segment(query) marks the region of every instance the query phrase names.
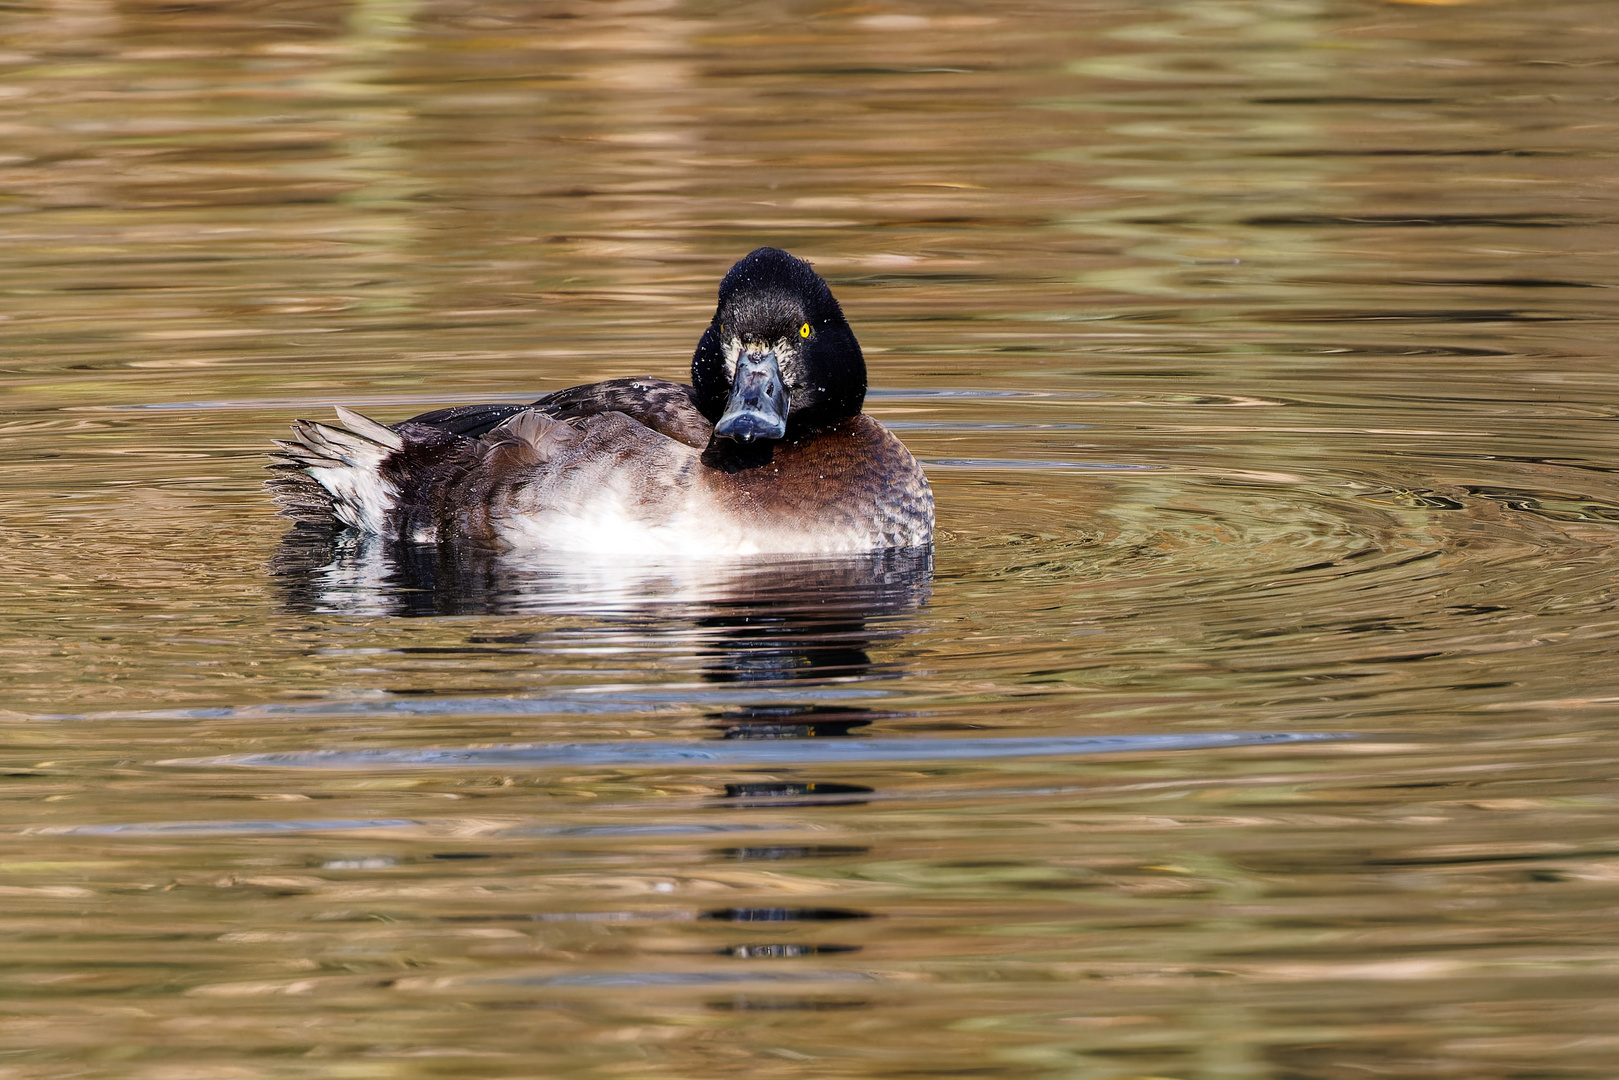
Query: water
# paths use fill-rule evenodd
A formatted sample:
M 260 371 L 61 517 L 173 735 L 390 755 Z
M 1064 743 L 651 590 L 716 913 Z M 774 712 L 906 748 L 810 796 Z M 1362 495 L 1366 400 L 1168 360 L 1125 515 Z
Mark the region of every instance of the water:
M 1039 1080 L 1336 1080 L 1355 1077 L 1610 1078 L 1616 1059 L 1617 466 L 1613 5 L 1277 0 L 962 6 L 432 3 L 176 5 L 63 0 L 0 12 L 0 381 L 0 724 L 1 1078 L 988 1077 Z M 875 386 L 869 405 L 927 464 L 941 511 L 936 556 L 744 567 L 512 563 L 292 532 L 258 489 L 267 440 L 341 402 L 390 420 L 456 401 L 523 400 L 576 382 L 641 373 L 679 378 L 729 262 L 762 242 L 811 258 L 833 284 L 865 346 Z

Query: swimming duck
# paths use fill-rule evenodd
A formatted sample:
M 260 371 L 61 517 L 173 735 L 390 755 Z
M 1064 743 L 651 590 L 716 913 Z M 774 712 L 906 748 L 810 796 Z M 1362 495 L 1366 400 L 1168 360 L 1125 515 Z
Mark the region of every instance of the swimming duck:
M 778 249 L 760 247 L 735 264 L 720 283 L 717 310 L 695 349 L 689 386 L 655 378 L 616 379 L 555 391 L 528 405 L 470 405 L 432 411 L 389 426 L 339 406 L 340 426 L 297 419 L 294 440 L 278 441 L 268 485 L 285 515 L 303 521 L 343 525 L 398 541 L 454 543 L 495 550 L 546 550 L 711 557 L 759 554 L 821 555 L 926 546 L 932 541 L 934 513 L 931 491 L 919 464 L 891 432 L 862 412 L 867 376 L 860 347 L 827 283 L 806 262 Z

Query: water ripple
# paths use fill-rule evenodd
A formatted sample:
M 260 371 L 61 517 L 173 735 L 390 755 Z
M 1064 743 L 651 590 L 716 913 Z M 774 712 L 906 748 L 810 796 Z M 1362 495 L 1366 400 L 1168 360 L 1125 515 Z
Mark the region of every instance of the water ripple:
M 1342 733 L 1228 732 L 1207 734 L 1024 738 L 895 738 L 680 742 L 651 740 L 583 743 L 512 744 L 464 749 L 416 749 L 299 751 L 166 760 L 159 764 L 190 767 L 325 768 L 369 768 L 381 766 L 511 767 L 724 765 L 729 766 L 949 760 L 1187 750 L 1339 740 L 1351 737 Z

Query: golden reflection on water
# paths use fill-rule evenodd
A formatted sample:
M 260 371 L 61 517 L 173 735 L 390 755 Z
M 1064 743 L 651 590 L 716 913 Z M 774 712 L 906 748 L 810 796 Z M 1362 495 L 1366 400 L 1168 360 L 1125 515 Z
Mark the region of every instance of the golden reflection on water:
M 0 1078 L 693 1076 L 1298 1077 L 1608 1077 L 1614 1054 L 1613 844 L 1614 591 L 1612 57 L 1609 5 L 1286 0 L 1012 5 L 355 2 L 59 0 L 0 11 L 0 366 L 1 933 Z M 875 382 L 869 405 L 930 467 L 944 532 L 932 564 L 801 567 L 769 579 L 675 567 L 512 567 L 292 533 L 258 490 L 264 449 L 290 419 L 342 402 L 393 420 L 438 404 L 511 399 L 622 374 L 681 375 L 723 269 L 761 242 L 809 256 L 831 280 L 865 346 Z M 1294 732 L 1352 739 L 1057 755 L 1041 740 Z M 924 751 L 938 739 L 1029 740 L 1025 756 L 945 761 Z M 912 739 L 915 760 L 836 760 L 813 747 Z M 510 748 L 565 743 L 599 748 L 596 760 L 549 765 Z M 696 756 L 713 745 L 749 746 L 753 766 Z

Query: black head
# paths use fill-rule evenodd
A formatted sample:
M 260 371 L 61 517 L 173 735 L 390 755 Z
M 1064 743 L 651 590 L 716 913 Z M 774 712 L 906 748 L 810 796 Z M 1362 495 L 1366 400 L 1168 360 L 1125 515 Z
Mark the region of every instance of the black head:
M 716 435 L 742 442 L 778 439 L 832 425 L 860 413 L 867 384 L 862 350 L 825 281 L 807 263 L 779 249 L 759 247 L 734 265 L 721 282 L 716 314 L 700 341 L 692 362 L 692 378 L 703 414 L 716 424 Z

